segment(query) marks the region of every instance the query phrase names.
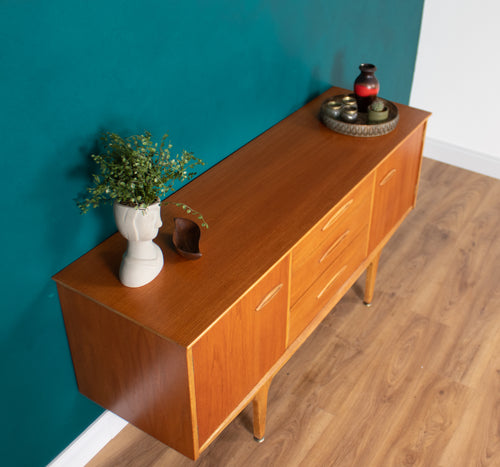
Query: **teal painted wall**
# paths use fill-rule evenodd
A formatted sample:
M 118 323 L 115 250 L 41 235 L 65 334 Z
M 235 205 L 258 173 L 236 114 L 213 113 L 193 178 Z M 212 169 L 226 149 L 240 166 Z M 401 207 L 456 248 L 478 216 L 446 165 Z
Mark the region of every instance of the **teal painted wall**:
M 72 199 L 86 186 L 89 169 L 88 155 L 94 150 L 100 130 L 107 129 L 126 135 L 148 129 L 157 135 L 169 131 L 175 149 L 187 148 L 206 161 L 208 168 L 333 84 L 351 88 L 361 62 L 377 63 L 382 97 L 408 103 L 424 0 L 359 0 L 353 3 L 337 0 L 225 0 L 199 1 L 50 0 L 0 0 L 0 114 L 2 194 L 4 209 L 0 241 L 3 246 L 1 271 L 2 303 L 0 318 L 1 381 L 3 465 L 45 465 L 100 414 L 102 410 L 77 392 L 56 290 L 51 276 L 115 231 L 110 210 L 104 208 L 80 217 Z

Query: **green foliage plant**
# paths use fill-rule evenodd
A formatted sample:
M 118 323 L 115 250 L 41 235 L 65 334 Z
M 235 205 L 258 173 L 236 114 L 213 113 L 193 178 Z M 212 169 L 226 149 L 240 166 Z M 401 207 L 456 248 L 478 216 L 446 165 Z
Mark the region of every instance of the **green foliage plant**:
M 113 204 L 115 201 L 124 205 L 144 210 L 149 206 L 163 199 L 167 193 L 174 190 L 174 181 L 181 182 L 192 179 L 196 173 L 193 170 L 195 166 L 204 164 L 202 160 L 185 150 L 179 155 L 171 156 L 170 151 L 172 145 L 166 141 L 168 134 L 163 135 L 160 144 L 152 141 L 151 133 L 146 132 L 142 135 L 135 135 L 124 138 L 114 133 L 106 132 L 101 136 L 105 150 L 102 154 L 95 154 L 91 156 L 98 167 L 98 173 L 93 173 L 93 184 L 87 188 L 86 197 L 81 200 L 77 200 L 77 204 L 83 214 L 91 207 L 95 208 L 103 204 Z M 201 220 L 202 227 L 209 228 L 202 215 L 185 204 L 170 202 Z

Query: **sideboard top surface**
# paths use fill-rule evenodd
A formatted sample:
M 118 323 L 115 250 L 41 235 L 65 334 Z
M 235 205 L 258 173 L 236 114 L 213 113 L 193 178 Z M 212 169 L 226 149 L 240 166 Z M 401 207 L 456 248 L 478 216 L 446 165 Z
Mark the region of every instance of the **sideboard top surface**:
M 347 91 L 339 88 L 331 88 L 223 160 L 172 195 L 169 200 L 188 204 L 203 214 L 210 226 L 209 230 L 203 230 L 200 245 L 203 257 L 195 261 L 186 260 L 175 253 L 171 241 L 174 216 L 187 217 L 180 209 L 168 204 L 162 207 L 163 226 L 155 241 L 163 250 L 165 263 L 162 271 L 153 282 L 137 289 L 124 287 L 118 280 L 118 271 L 122 255 L 126 248 L 126 241 L 119 233 L 112 236 L 54 276 L 58 283 L 75 291 L 163 337 L 186 347 L 192 345 L 236 301 L 246 293 L 259 278 L 287 253 L 321 218 L 429 117 L 430 113 L 399 104 L 400 120 L 395 130 L 384 136 L 364 138 L 338 134 L 325 127 L 319 119 L 320 105 L 327 97 Z

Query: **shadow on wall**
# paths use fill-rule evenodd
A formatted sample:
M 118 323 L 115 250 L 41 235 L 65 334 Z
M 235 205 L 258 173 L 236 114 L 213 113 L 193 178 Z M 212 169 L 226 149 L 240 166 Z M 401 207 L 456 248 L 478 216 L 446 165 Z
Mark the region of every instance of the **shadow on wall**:
M 325 82 L 325 80 L 321 78 L 321 70 L 317 65 L 312 69 L 309 84 L 307 96 L 301 105 L 305 105 L 312 100 L 325 91 L 325 89 L 335 85 L 347 87 L 344 83 L 350 82 L 351 77 L 345 75 L 345 61 L 344 57 L 345 55 L 343 51 L 339 51 L 335 55 L 330 74 L 331 78 L 330 83 Z
M 331 78 L 331 83 L 333 84 L 349 82 L 350 76 L 346 76 L 345 69 L 345 55 L 344 51 L 340 50 L 335 53 L 335 54 L 330 74 Z
M 328 85 L 321 78 L 321 73 L 319 68 L 320 67 L 316 66 L 312 69 L 311 73 L 307 95 L 306 99 L 302 103 L 302 105 L 305 105 L 312 100 L 322 93 Z
M 92 182 L 92 177 L 98 167 L 91 156 L 100 153 L 102 149 L 101 142 L 101 137 L 106 130 L 102 127 L 94 136 L 90 138 L 87 144 L 81 144 L 78 149 L 78 159 L 79 163 L 67 171 L 67 176 L 76 190 L 81 187 L 80 191 L 75 191 L 72 197 L 72 201 L 76 210 L 81 214 L 75 202 L 87 196 L 87 188 Z M 87 215 L 91 212 L 99 229 L 96 234 L 97 242 L 101 241 L 117 229 L 115 228 L 112 212 L 112 208 L 109 206 L 101 207 L 95 209 L 91 207 L 82 219 L 83 223 L 85 218 L 92 216 Z
M 48 251 L 57 251 L 58 255 L 53 258 L 54 262 L 52 274 L 75 258 L 75 251 L 82 253 L 116 231 L 110 207 L 89 210 L 88 214 L 82 216 L 75 200 L 81 195 L 85 195 L 85 189 L 91 182 L 96 166 L 90 155 L 99 152 L 99 132 L 87 138 L 64 144 L 66 148 L 74 148 L 70 157 L 71 164 L 61 165 L 59 174 L 60 180 L 56 185 L 47 184 L 45 188 L 47 197 L 52 202 L 40 204 L 40 209 L 46 211 L 42 214 L 52 222 L 45 222 L 44 231 L 45 238 L 43 242 Z M 42 180 L 49 180 L 55 176 L 53 164 L 48 164 L 43 167 Z M 61 154 L 69 154 L 62 146 L 57 152 Z M 53 156 L 54 161 L 61 156 Z

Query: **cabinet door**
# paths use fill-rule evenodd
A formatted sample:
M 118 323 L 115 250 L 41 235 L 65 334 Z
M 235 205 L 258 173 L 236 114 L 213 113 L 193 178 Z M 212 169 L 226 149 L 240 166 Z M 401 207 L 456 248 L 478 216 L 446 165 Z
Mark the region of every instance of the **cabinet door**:
M 285 350 L 288 294 L 289 261 L 288 256 L 270 271 L 212 327 L 193 346 L 194 375 L 199 439 L 200 447 L 224 421 L 263 377 Z
M 371 251 L 383 240 L 414 206 L 416 199 L 416 193 L 420 168 L 424 129 L 422 124 L 418 129 L 413 132 L 393 153 L 386 158 L 376 170 L 376 176 L 369 249 Z

